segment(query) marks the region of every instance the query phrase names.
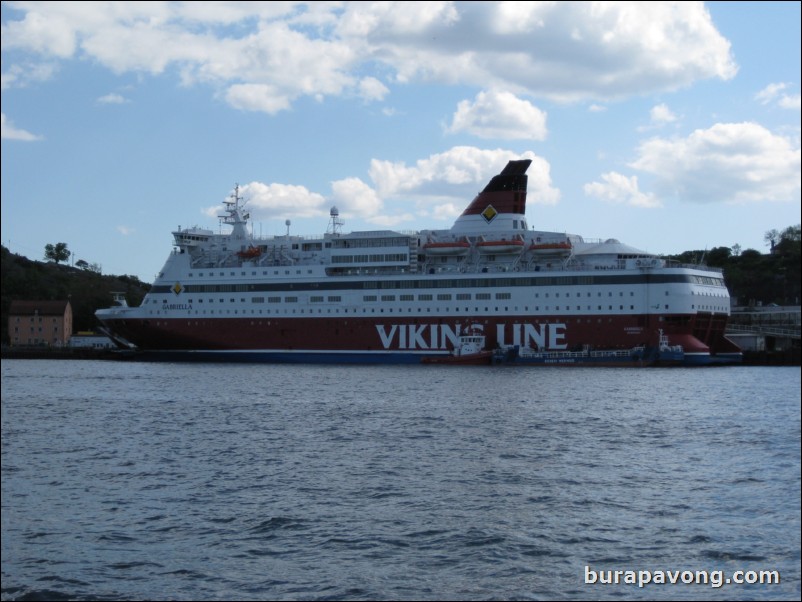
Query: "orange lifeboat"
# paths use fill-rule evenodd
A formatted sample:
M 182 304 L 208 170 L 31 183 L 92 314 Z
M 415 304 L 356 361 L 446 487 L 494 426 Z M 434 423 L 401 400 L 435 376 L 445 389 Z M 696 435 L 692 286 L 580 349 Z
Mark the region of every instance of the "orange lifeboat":
M 247 249 L 237 252 L 237 255 L 244 260 L 248 260 L 253 259 L 261 255 L 261 250 L 259 247 L 249 246 Z
M 429 242 L 423 245 L 423 249 L 426 254 L 441 256 L 457 256 L 466 254 L 470 248 L 470 243 L 463 241 L 450 241 L 448 242 Z
M 529 251 L 539 255 L 556 255 L 569 253 L 572 249 L 572 244 L 566 240 L 567 241 L 551 242 L 533 242 L 529 247 Z
M 524 241 L 517 239 L 512 240 L 496 240 L 482 241 L 477 243 L 477 247 L 480 253 L 489 254 L 507 254 L 518 253 L 522 251 L 524 247 Z

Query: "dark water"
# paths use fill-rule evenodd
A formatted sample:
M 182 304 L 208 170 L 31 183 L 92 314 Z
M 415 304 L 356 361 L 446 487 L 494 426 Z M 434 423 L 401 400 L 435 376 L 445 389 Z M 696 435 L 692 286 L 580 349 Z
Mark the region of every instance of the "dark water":
M 3 360 L 2 365 L 2 599 L 151 599 L 155 600 L 346 599 L 553 599 L 800 600 L 800 369 L 794 368 L 637 369 L 207 365 Z M 586 577 L 608 571 L 720 571 L 725 579 L 737 571 L 778 571 L 780 584 L 587 584 Z

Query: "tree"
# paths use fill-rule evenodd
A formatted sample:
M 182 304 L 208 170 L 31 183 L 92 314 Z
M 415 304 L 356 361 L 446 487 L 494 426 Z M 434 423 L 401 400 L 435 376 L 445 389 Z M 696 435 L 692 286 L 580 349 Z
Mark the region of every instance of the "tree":
M 707 265 L 715 267 L 722 267 L 726 266 L 732 254 L 732 250 L 728 247 L 722 247 L 715 247 L 708 252 L 706 260 L 707 261 Z
M 82 259 L 79 260 L 75 262 L 75 266 L 81 269 L 86 270 L 90 267 L 89 266 L 88 262 Z
M 67 243 L 60 242 L 55 245 L 51 244 L 47 244 L 45 247 L 45 258 L 58 264 L 61 261 L 67 261 L 72 253 L 67 248 Z
M 780 235 L 780 240 L 790 241 L 799 243 L 802 239 L 802 229 L 799 223 L 794 226 L 790 226 L 782 231 Z

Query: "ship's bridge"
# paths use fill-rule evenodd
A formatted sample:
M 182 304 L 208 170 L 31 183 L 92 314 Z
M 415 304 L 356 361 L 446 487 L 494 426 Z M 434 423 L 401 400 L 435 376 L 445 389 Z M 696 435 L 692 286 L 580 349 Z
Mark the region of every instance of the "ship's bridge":
M 176 245 L 184 247 L 195 247 L 207 243 L 214 234 L 212 230 L 204 229 L 197 227 L 181 229 L 172 233 L 176 244 Z

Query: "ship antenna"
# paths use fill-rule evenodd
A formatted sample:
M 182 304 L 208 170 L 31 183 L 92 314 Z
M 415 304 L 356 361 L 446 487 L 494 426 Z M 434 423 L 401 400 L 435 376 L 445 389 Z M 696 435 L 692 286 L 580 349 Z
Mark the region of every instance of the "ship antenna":
M 237 182 L 233 192 L 224 203 L 226 206 L 226 210 L 230 215 L 229 217 L 233 216 L 240 208 L 244 209 L 247 202 L 240 205 L 240 201 L 244 201 L 244 197 L 240 196 L 239 193 L 240 186 Z M 246 214 L 243 219 L 247 220 L 250 216 Z

